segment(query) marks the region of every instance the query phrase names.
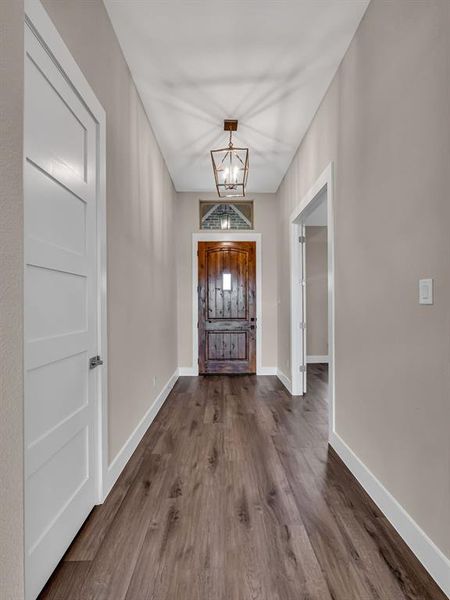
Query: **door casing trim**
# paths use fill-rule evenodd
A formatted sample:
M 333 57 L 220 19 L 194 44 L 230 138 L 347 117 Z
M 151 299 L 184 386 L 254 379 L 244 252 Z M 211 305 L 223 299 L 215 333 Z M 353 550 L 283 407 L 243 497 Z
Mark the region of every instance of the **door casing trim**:
M 218 241 L 223 241 L 240 242 L 251 241 L 256 242 L 256 316 L 257 320 L 256 337 L 256 375 L 262 375 L 273 374 L 272 368 L 268 374 L 262 365 L 262 358 L 261 353 L 263 329 L 262 306 L 262 233 L 241 233 L 201 232 L 203 233 L 192 233 L 192 364 L 191 368 L 184 368 L 180 374 L 187 376 L 197 376 L 199 372 L 198 365 L 198 331 L 197 327 L 198 315 L 198 259 L 197 254 L 199 242 Z
M 291 353 L 291 394 L 296 395 L 302 395 L 299 374 L 299 368 L 305 358 L 299 340 L 300 307 L 299 298 L 301 281 L 300 270 L 300 254 L 298 247 L 299 226 L 302 222 L 303 213 L 325 188 L 327 193 L 327 233 L 328 255 L 328 336 L 329 352 L 328 356 L 329 364 L 329 400 L 328 404 L 329 416 L 329 440 L 335 432 L 335 296 L 334 235 L 334 165 L 330 162 L 290 215 L 289 221 L 290 233 L 291 312 L 290 319 Z
M 105 500 L 105 480 L 108 469 L 108 364 L 107 356 L 108 344 L 107 319 L 107 246 L 106 223 L 106 113 L 88 82 L 44 8 L 39 0 L 25 0 L 25 25 L 28 25 L 46 49 L 65 78 L 93 118 L 97 126 L 97 321 L 97 335 L 98 353 L 104 361 L 103 366 L 97 370 L 98 393 L 97 400 L 97 421 L 95 429 L 96 475 L 97 504 Z

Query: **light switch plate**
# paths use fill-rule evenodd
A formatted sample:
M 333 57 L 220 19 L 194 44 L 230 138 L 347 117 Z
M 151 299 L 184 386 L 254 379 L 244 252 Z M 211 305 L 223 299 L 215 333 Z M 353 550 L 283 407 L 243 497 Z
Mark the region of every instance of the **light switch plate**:
M 419 282 L 419 304 L 428 305 L 433 304 L 433 279 L 420 279 Z

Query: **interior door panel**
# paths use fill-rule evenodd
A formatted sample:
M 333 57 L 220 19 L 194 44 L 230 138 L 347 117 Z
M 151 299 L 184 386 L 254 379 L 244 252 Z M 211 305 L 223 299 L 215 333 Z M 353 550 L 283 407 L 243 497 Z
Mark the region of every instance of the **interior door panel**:
M 25 250 L 24 280 L 25 406 L 25 489 L 26 599 L 34 600 L 53 571 L 96 502 L 95 442 L 97 397 L 97 376 L 89 368 L 89 358 L 97 353 L 97 188 L 96 184 L 97 156 L 97 126 L 95 120 L 33 31 L 25 25 L 25 140 L 24 192 Z

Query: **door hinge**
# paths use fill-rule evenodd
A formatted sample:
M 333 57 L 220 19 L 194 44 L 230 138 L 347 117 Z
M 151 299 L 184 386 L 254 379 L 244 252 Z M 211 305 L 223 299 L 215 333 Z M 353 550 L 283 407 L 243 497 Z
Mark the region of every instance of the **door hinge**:
M 299 372 L 301 373 L 305 373 L 306 371 L 306 367 L 305 365 L 301 365 L 299 368 Z
M 103 365 L 103 361 L 99 355 L 98 355 L 91 357 L 89 360 L 89 367 L 90 369 L 94 369 L 98 366 Z
M 301 330 L 305 330 L 306 328 L 306 324 L 305 322 L 301 322 L 299 323 L 299 327 Z
M 300 244 L 301 243 L 305 243 L 306 241 L 306 237 L 304 236 L 299 236 L 298 240 Z

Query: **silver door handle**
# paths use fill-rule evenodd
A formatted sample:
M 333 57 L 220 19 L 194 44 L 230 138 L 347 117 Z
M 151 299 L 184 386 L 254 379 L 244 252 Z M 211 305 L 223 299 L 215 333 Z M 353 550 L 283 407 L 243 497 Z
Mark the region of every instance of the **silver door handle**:
M 89 368 L 92 369 L 96 368 L 98 366 L 103 365 L 103 361 L 99 355 L 98 355 L 91 357 L 89 360 Z

